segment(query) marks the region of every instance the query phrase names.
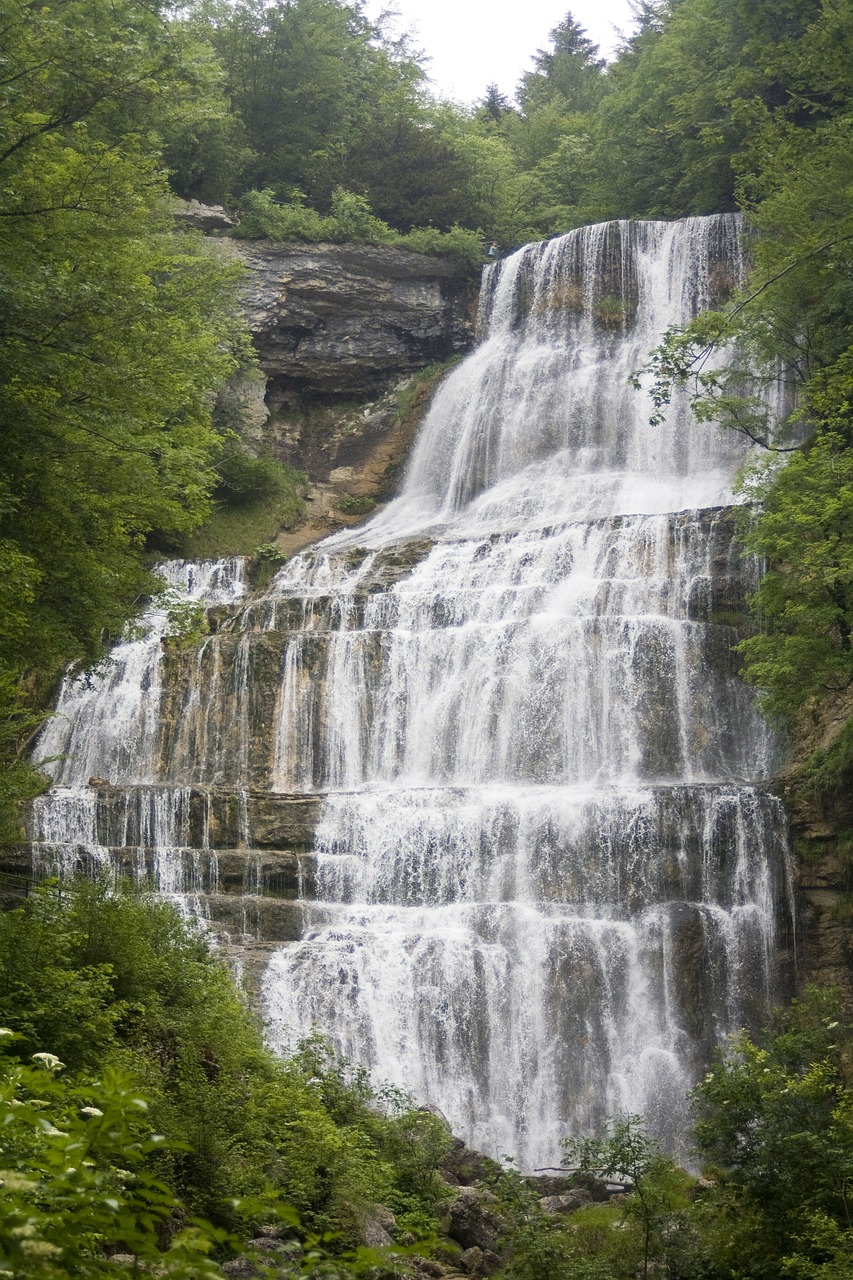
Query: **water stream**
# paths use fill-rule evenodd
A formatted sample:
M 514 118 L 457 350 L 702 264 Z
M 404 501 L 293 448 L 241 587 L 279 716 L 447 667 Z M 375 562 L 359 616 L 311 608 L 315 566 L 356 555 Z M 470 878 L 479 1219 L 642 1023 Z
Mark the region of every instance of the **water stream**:
M 730 622 L 756 578 L 733 544 L 732 483 L 746 444 L 692 422 L 685 402 L 675 402 L 662 427 L 648 425 L 649 404 L 626 381 L 665 329 L 721 299 L 745 270 L 737 218 L 724 215 L 675 223 L 609 223 L 522 250 L 486 273 L 477 350 L 443 383 L 421 431 L 401 495 L 364 527 L 335 536 L 287 565 L 266 593 L 243 604 L 237 571 L 207 566 L 198 596 L 234 608 L 177 677 L 163 675 L 157 630 L 130 645 L 95 691 L 70 684 L 40 746 L 60 786 L 36 806 L 37 847 L 43 857 L 108 861 L 117 845 L 159 848 L 161 887 L 179 893 L 190 849 L 215 850 L 208 817 L 216 795 L 230 787 L 238 810 L 232 845 L 245 850 L 272 838 L 254 815 L 264 796 L 318 796 L 319 815 L 311 852 L 312 895 L 299 897 L 300 937 L 273 952 L 262 983 L 271 1040 L 285 1047 L 318 1025 L 350 1057 L 445 1112 L 457 1132 L 491 1154 L 513 1153 L 528 1168 L 556 1164 L 560 1135 L 587 1129 L 618 1108 L 645 1114 L 652 1129 L 677 1151 L 687 1128 L 687 1092 L 727 1032 L 759 1018 L 780 991 L 780 933 L 791 917 L 786 835 L 781 805 L 762 785 L 772 765 L 772 742 L 735 670 Z M 136 826 L 116 835 L 116 786 Z M 203 791 L 207 826 L 192 817 L 194 787 Z M 158 823 L 140 818 L 146 804 L 160 806 Z

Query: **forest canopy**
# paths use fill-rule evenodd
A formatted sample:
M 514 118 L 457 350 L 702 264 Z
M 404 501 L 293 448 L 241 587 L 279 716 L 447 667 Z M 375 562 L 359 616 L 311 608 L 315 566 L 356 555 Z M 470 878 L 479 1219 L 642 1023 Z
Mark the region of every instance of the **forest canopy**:
M 751 482 L 761 514 L 746 540 L 772 567 L 759 596 L 763 630 L 745 643 L 746 673 L 766 692 L 768 710 L 789 721 L 807 704 L 846 691 L 853 676 L 850 525 L 851 274 L 851 91 L 853 0 L 635 0 L 635 29 L 609 64 L 568 11 L 520 79 L 514 100 L 487 84 L 478 104 L 441 101 L 431 91 L 422 56 L 384 21 L 370 22 L 357 0 L 200 0 L 186 7 L 132 0 L 53 0 L 38 6 L 2 0 L 3 57 L 0 66 L 0 323 L 5 355 L 0 401 L 4 448 L 0 476 L 0 748 L 3 758 L 0 810 L 33 786 L 22 756 L 38 710 L 67 664 L 93 665 L 152 586 L 148 550 L 174 544 L 205 518 L 230 452 L 211 412 L 218 388 L 252 356 L 235 310 L 239 268 L 200 237 L 177 230 L 169 211 L 174 196 L 224 203 L 244 219 L 237 234 L 311 239 L 362 239 L 448 254 L 471 269 L 488 240 L 509 247 L 605 218 L 672 217 L 741 209 L 757 232 L 752 276 L 727 309 L 670 338 L 656 359 L 659 398 L 678 380 L 693 386 L 697 416 L 799 452 L 787 481 L 771 469 Z M 795 442 L 770 437 L 755 392 L 781 368 L 797 400 Z M 745 355 L 727 384 L 704 374 L 704 353 L 727 341 Z M 800 521 L 804 536 L 794 545 L 778 533 Z M 806 520 L 801 494 L 815 498 Z

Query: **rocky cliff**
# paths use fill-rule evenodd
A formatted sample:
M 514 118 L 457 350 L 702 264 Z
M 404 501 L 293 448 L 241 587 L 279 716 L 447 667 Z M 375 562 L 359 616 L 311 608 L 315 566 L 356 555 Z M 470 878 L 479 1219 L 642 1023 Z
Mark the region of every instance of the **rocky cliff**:
M 244 241 L 236 251 L 244 257 L 250 270 L 244 296 L 246 314 L 266 383 L 263 394 L 270 419 L 259 430 L 282 458 L 308 472 L 312 479 L 326 480 L 335 467 L 356 465 L 394 425 L 396 400 L 392 390 L 417 371 L 464 351 L 472 344 L 478 282 L 447 261 L 396 248 L 350 244 L 279 244 Z
M 790 817 L 796 863 L 799 906 L 799 950 L 797 966 L 798 986 L 814 985 L 838 988 L 849 1011 L 853 1011 L 853 789 L 849 758 L 845 759 L 843 744 L 853 711 L 853 697 L 838 697 L 809 723 L 801 724 L 798 744 L 778 783 Z
M 297 394 L 326 401 L 374 397 L 407 374 L 469 347 L 472 339 L 471 303 L 474 292 L 471 280 L 447 261 L 395 248 L 356 244 L 286 245 L 255 242 L 240 249 L 251 269 L 245 299 L 247 316 L 262 367 L 269 380 L 272 395 L 277 399 Z

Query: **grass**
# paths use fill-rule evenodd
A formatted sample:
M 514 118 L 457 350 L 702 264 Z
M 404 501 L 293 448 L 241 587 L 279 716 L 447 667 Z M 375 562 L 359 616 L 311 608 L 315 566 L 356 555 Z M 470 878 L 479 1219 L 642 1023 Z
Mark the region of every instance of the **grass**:
M 291 471 L 287 483 L 277 492 L 265 494 L 256 501 L 247 501 L 236 504 L 217 503 L 211 516 L 206 522 L 183 540 L 180 553 L 190 559 L 211 559 L 231 555 L 252 555 L 259 546 L 273 541 L 280 530 L 293 528 L 300 522 L 305 510 L 304 497 L 306 482 L 303 473 Z

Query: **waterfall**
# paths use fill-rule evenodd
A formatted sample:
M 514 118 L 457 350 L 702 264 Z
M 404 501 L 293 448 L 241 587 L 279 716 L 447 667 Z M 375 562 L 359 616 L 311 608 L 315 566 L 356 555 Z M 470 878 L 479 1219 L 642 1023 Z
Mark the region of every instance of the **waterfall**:
M 734 547 L 732 483 L 747 443 L 692 422 L 686 400 L 677 398 L 660 428 L 648 425 L 648 402 L 627 384 L 665 329 L 720 301 L 745 271 L 737 217 L 724 215 L 675 223 L 608 223 L 525 248 L 485 272 L 478 349 L 443 382 L 423 425 L 400 496 L 365 526 L 336 535 L 286 565 L 263 596 L 240 600 L 196 652 L 164 669 L 159 638 L 128 642 L 109 679 L 92 690 L 70 685 L 39 747 L 61 785 L 37 803 L 33 824 L 41 856 L 96 863 L 135 856 L 156 869 L 159 847 L 178 851 L 169 864 L 195 870 L 158 874 L 165 891 L 205 891 L 210 912 L 235 936 L 265 929 L 270 949 L 261 991 L 271 1041 L 285 1048 L 318 1026 L 351 1058 L 446 1113 L 455 1130 L 481 1149 L 537 1167 L 558 1163 L 560 1136 L 589 1129 L 614 1110 L 636 1111 L 674 1152 L 688 1131 L 688 1091 L 728 1033 L 758 1020 L 784 987 L 782 939 L 792 914 L 782 806 L 764 787 L 774 745 L 736 671 L 731 625 L 757 575 Z M 169 818 L 143 819 L 153 804 Z

